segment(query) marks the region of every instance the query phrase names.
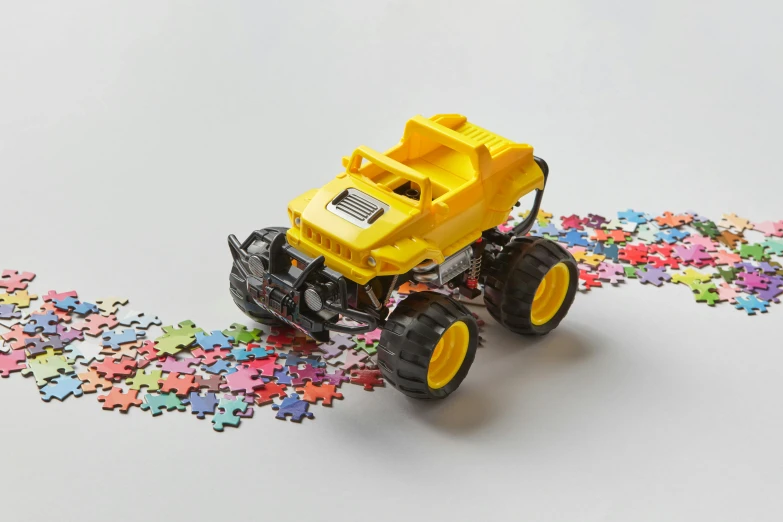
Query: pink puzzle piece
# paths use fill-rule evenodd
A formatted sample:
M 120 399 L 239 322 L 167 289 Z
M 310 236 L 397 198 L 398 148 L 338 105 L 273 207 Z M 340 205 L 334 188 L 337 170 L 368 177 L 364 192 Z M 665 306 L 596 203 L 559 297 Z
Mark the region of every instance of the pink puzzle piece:
M 359 339 L 364 341 L 366 345 L 371 346 L 379 342 L 382 333 L 381 329 L 376 329 L 372 331 L 364 334 L 357 335 Z
M 258 389 L 263 388 L 264 384 L 259 374 L 258 370 L 250 368 L 241 368 L 233 373 L 226 375 L 225 379 L 226 381 L 225 388 L 226 388 L 233 392 L 243 392 L 249 395 Z
M 9 353 L 0 353 L 0 376 L 7 377 L 13 372 L 20 371 L 28 367 L 25 362 L 26 359 L 25 350 L 13 350 Z
M 31 272 L 24 272 L 20 273 L 15 270 L 4 270 L 0 276 L 0 288 L 4 288 L 9 294 L 20 290 L 24 290 L 28 287 L 28 282 L 35 278 L 35 274 Z
M 723 282 L 717 287 L 717 291 L 719 296 L 720 301 L 727 301 L 732 304 L 736 303 L 736 298 L 740 293 L 734 288 L 727 283 Z
M 158 367 L 164 372 L 168 372 L 184 374 L 194 374 L 197 369 L 190 367 L 193 365 L 197 365 L 202 361 L 198 358 L 188 358 L 179 360 L 168 355 L 165 360 L 158 362 Z

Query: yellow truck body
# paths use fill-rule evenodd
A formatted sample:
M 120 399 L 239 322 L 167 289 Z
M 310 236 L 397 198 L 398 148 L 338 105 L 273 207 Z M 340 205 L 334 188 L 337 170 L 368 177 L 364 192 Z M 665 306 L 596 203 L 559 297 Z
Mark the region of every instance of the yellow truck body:
M 513 142 L 470 123 L 464 115 L 442 114 L 427 118 L 418 115 L 408 121 L 402 138 L 397 145 L 383 153 L 362 146 L 342 162 L 346 170 L 321 188 L 309 191 L 291 201 L 288 209 L 291 226 L 287 233 L 287 242 L 314 258 L 323 255 L 327 266 L 363 286 L 376 276 L 403 274 L 424 261 L 431 260 L 438 263 L 477 240 L 483 232 L 505 222 L 515 203 L 523 196 L 534 190 L 543 190 L 546 176 L 534 159 L 531 145 Z

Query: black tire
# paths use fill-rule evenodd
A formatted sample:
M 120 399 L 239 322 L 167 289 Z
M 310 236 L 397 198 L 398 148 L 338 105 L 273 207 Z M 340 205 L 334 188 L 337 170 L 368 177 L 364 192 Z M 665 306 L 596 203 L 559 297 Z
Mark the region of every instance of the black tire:
M 516 237 L 504 247 L 489 270 L 484 283 L 484 298 L 488 312 L 497 321 L 513 332 L 526 335 L 545 335 L 556 327 L 566 315 L 574 299 L 578 285 L 578 271 L 576 262 L 571 254 L 556 242 L 540 237 Z M 568 287 L 561 305 L 552 318 L 543 324 L 534 324 L 531 313 L 537 289 L 551 269 L 561 263 L 566 266 L 569 274 Z
M 464 306 L 443 294 L 425 291 L 413 294 L 398 304 L 387 320 L 382 332 L 378 348 L 378 361 L 381 372 L 389 383 L 407 396 L 419 399 L 443 399 L 457 389 L 467 374 L 473 362 L 478 344 L 478 325 L 473 316 Z M 428 383 L 428 370 L 436 347 L 446 331 L 457 322 L 463 322 L 467 328 L 468 335 L 467 349 L 457 372 L 443 387 L 431 388 Z
M 247 289 L 247 281 L 237 266 L 241 264 L 246 274 L 250 271 L 246 263 L 236 259 L 233 264 L 229 279 L 230 283 L 230 292 L 237 307 L 251 319 L 262 324 L 271 325 L 279 325 L 283 323 L 273 314 L 260 307 L 249 295 Z M 271 227 L 263 230 L 264 234 L 264 239 L 260 239 L 253 242 L 248 248 L 252 253 L 258 254 L 267 248 L 269 243 L 274 235 L 281 233 L 285 233 L 287 229 L 283 227 Z

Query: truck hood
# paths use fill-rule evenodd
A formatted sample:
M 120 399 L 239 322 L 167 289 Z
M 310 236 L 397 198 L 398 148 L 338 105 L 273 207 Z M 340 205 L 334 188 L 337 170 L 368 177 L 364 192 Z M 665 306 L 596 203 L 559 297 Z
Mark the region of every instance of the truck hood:
M 334 243 L 340 245 L 341 250 L 347 249 L 360 258 L 369 254 L 370 250 L 392 244 L 402 236 L 402 231 L 409 225 L 422 217 L 420 209 L 375 186 L 372 182 L 358 183 L 355 177 L 344 175 L 338 177 L 317 191 L 303 195 L 302 198 L 309 199 L 301 210 L 300 218 L 301 222 L 300 236 L 302 241 L 319 250 L 325 249 L 335 251 Z M 335 198 L 342 195 L 341 199 L 335 203 Z M 295 214 L 297 209 L 292 209 Z

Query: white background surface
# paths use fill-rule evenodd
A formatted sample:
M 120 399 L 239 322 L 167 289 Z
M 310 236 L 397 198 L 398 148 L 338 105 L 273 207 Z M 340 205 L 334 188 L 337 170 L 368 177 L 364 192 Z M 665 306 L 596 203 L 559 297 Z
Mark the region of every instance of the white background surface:
M 340 170 L 340 158 L 361 143 L 383 150 L 396 142 L 410 115 L 458 111 L 499 134 L 534 144 L 553 169 L 544 207 L 557 215 L 693 209 L 714 218 L 732 211 L 756 221 L 780 219 L 781 21 L 779 2 L 664 1 L 652 2 L 239 2 L 71 2 L 4 2 L 0 19 L 0 266 L 37 271 L 36 290 L 77 288 L 82 296 L 127 295 L 135 308 L 158 314 L 168 323 L 189 319 L 210 330 L 243 319 L 228 296 L 226 235 L 285 222 L 285 202 L 306 189 L 319 186 Z M 570 316 L 554 334 L 534 342 L 508 334 L 488 319 L 486 342 L 461 390 L 442 404 L 419 404 L 388 388 L 368 394 L 353 386 L 333 409 L 313 408 L 318 418 L 299 426 L 277 421 L 268 407 L 223 436 L 186 414 L 106 414 L 92 397 L 47 405 L 38 399 L 33 381 L 15 375 L 0 382 L 0 509 L 7 520 L 134 520 L 141 516 L 172 520 L 432 520 L 693 521 L 780 520 L 783 455 L 782 309 L 751 319 L 725 305 L 712 309 L 695 303 L 683 287 L 652 289 L 634 283 L 578 296 Z

